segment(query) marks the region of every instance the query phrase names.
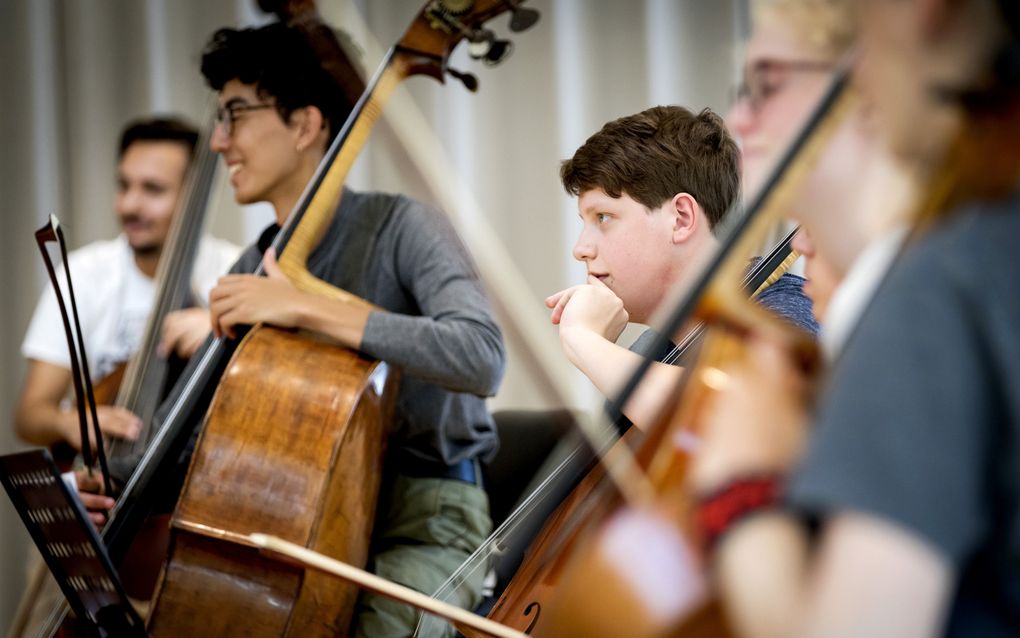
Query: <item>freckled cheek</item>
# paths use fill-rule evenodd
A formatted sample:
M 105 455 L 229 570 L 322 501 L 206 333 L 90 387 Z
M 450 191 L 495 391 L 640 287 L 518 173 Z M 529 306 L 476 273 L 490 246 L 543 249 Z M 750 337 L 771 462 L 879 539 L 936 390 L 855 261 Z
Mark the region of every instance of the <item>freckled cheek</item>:
M 648 255 L 640 246 L 633 245 L 629 246 L 618 246 L 613 250 L 604 250 L 600 255 L 611 271 L 616 279 L 627 285 L 632 285 L 633 280 L 642 277 L 648 263 Z
M 656 225 L 650 224 L 649 226 L 633 230 L 622 238 L 618 245 L 618 251 L 622 257 L 633 263 L 640 263 L 645 262 L 663 248 L 662 244 L 663 236 Z

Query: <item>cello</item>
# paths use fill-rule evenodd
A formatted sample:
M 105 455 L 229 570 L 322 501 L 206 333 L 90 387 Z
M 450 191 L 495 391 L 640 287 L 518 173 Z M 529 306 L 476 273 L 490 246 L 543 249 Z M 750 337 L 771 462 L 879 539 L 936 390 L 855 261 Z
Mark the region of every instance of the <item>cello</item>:
M 251 531 L 264 530 L 357 564 L 366 560 L 388 422 L 396 385 L 391 368 L 318 337 L 257 325 L 241 342 L 219 384 L 196 448 L 172 525 L 172 546 L 149 620 L 150 631 L 157 636 L 227 631 L 253 635 L 342 634 L 349 623 L 356 591 L 299 569 L 278 569 L 264 561 L 244 539 Z M 282 270 L 300 289 L 345 299 L 350 303 L 368 303 L 316 279 L 307 269 L 307 258 L 336 212 L 346 174 L 386 99 L 401 79 L 421 73 L 442 79 L 450 47 L 465 36 L 484 40 L 485 34 L 475 26 L 510 7 L 507 3 L 477 3 L 472 7 L 431 1 L 389 56 L 332 144 L 296 210 L 275 240 Z M 251 591 L 258 592 L 272 604 L 253 604 Z M 268 383 L 277 389 L 269 397 L 264 390 Z

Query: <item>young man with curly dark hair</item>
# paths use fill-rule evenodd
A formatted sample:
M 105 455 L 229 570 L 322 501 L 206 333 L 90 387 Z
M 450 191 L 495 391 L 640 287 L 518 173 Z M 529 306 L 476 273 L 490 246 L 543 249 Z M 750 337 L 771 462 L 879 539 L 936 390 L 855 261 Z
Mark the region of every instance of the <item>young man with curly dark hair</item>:
M 484 398 L 495 394 L 506 366 L 503 341 L 471 259 L 444 214 L 404 196 L 343 190 L 338 211 L 308 260 L 309 272 L 331 284 L 360 295 L 376 307 L 322 297 L 298 290 L 282 273 L 268 244 L 291 212 L 352 108 L 338 82 L 305 31 L 275 23 L 258 29 L 218 30 L 202 55 L 202 74 L 218 94 L 219 116 L 210 147 L 222 155 L 238 203 L 269 202 L 275 210 L 276 222 L 243 254 L 233 274 L 223 278 L 210 296 L 214 332 L 233 336 L 236 326 L 263 323 L 312 331 L 399 368 L 402 373 L 369 566 L 378 575 L 431 594 L 487 536 L 491 528 L 487 498 L 480 484 L 479 460 L 496 451 L 497 435 Z M 352 636 L 408 636 L 414 631 L 416 610 L 375 595 L 361 596 Z M 479 600 L 481 583 L 471 581 L 463 591 L 462 607 L 472 608 Z M 250 275 L 262 260 L 268 277 Z

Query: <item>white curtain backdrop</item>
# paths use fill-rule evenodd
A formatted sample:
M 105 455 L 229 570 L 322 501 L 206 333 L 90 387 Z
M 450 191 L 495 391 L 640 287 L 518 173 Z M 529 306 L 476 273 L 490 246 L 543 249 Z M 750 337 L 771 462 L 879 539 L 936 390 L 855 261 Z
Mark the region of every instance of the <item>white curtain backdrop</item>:
M 672 103 L 725 110 L 736 71 L 736 49 L 747 30 L 746 0 L 529 0 L 527 4 L 543 13 L 538 26 L 522 34 L 510 34 L 504 17 L 492 24 L 500 37 L 512 37 L 515 52 L 497 68 L 485 68 L 458 49 L 450 66 L 477 74 L 481 86 L 473 95 L 453 79 L 444 86 L 425 78 L 413 78 L 405 92 L 425 117 L 454 168 L 456 182 L 479 202 L 479 210 L 507 247 L 511 260 L 504 268 L 519 270 L 531 294 L 513 301 L 524 312 L 537 312 L 545 295 L 582 280 L 584 270 L 569 254 L 579 227 L 573 202 L 558 185 L 558 165 L 606 121 L 658 104 Z M 74 247 L 118 233 L 111 210 L 117 135 L 126 120 L 153 113 L 181 112 L 198 123 L 207 118 L 208 93 L 198 73 L 199 52 L 215 28 L 265 23 L 253 0 L 0 0 L 0 219 L 5 226 L 0 235 L 4 302 L 0 308 L 0 354 L 7 370 L 0 382 L 0 414 L 11 415 L 25 370 L 19 346 L 45 276 L 31 233 L 52 213 L 58 213 Z M 411 162 L 392 126 L 381 123 L 349 180 L 355 188 L 401 191 L 431 202 L 438 199 Z M 374 39 L 386 46 L 396 41 L 422 4 L 421 0 L 319 0 L 320 12 L 334 25 L 357 10 Z M 8 626 L 24 581 L 24 550 L 28 539 L 6 497 L 0 502 L 0 632 Z M 228 187 L 218 189 L 211 227 L 214 233 L 243 243 L 256 235 L 270 215 L 263 206 L 241 211 L 232 202 Z M 520 363 L 519 348 L 511 343 L 509 374 L 492 407 L 541 407 L 544 401 Z M 588 383 L 576 376 L 570 380 L 570 403 L 588 407 L 595 397 Z M 0 427 L 0 453 L 20 449 L 9 427 Z M 379 62 L 367 48 L 364 63 L 370 71 Z M 367 40 L 349 19 L 356 42 Z

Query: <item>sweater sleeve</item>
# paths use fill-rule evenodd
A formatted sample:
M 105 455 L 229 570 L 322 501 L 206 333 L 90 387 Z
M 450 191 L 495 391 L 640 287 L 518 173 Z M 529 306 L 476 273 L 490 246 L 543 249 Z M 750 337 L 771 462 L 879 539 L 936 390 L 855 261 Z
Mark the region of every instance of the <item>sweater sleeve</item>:
M 418 312 L 373 312 L 369 317 L 361 347 L 365 353 L 401 367 L 405 373 L 454 391 L 486 396 L 495 394 L 505 370 L 505 353 L 501 332 L 495 320 L 473 263 L 444 214 L 404 198 L 393 223 L 378 249 L 383 252 L 383 262 Z

